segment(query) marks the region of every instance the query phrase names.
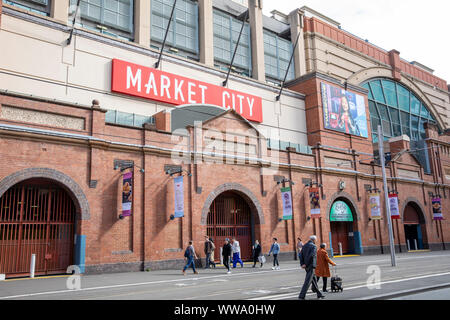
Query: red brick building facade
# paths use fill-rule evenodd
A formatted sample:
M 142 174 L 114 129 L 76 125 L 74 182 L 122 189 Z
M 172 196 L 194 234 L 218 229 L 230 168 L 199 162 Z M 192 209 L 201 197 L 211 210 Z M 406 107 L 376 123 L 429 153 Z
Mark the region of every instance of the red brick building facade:
M 298 118 L 298 127 L 304 127 L 310 152 L 294 147 L 272 148 L 260 125 L 242 118 L 237 108 L 219 111 L 218 107 L 195 104 L 181 108 L 186 113 L 175 113 L 173 106 L 157 104 L 150 120 L 139 126 L 114 123 L 108 117 L 110 111 L 129 101 L 127 97 L 107 90 L 79 88 L 69 83 L 51 83 L 64 89 L 37 96 L 25 90 L 16 92 L 14 78 L 1 78 L 4 86 L 0 92 L 0 272 L 10 277 L 29 273 L 29 254 L 38 254 L 38 274 L 62 273 L 71 265 L 78 265 L 85 273 L 171 268 L 182 267 L 184 249 L 192 239 L 198 255 L 203 258 L 203 236 L 210 235 L 216 242 L 215 260 L 219 260 L 223 238 L 235 236 L 241 243 L 243 259 L 250 259 L 253 240 L 260 240 L 264 252 L 268 252 L 273 237 L 281 244 L 281 259 L 295 259 L 297 237 L 305 240 L 314 233 L 335 254 L 385 254 L 389 252 L 387 217 L 384 207 L 382 175 L 371 133 L 376 131 L 367 117 L 368 138 L 328 130 L 324 125 L 321 84 L 325 83 L 364 97 L 367 115 L 371 113 L 368 89 L 363 86 L 365 80 L 381 77 L 403 83 L 419 96 L 437 121 L 425 123 L 424 133 L 430 171 L 425 172 L 423 162 L 411 153 L 410 139 L 404 135 L 386 140 L 385 146 L 392 156 L 386 170 L 389 190 L 398 192 L 400 219 L 393 220 L 394 241 L 397 252 L 412 250 L 444 250 L 450 247 L 450 239 L 447 209 L 450 205 L 450 152 L 450 139 L 447 134 L 447 116 L 430 102 L 429 94 L 413 81 L 435 87 L 439 94 L 447 93 L 444 105 L 448 103 L 448 88 L 444 81 L 421 69 L 403 62 L 396 51 L 385 52 L 317 19 L 303 17 L 306 71 L 287 84 L 282 100 L 297 99 L 294 104 L 304 104 L 305 118 Z M 314 55 L 321 55 L 318 48 L 308 47 L 309 39 L 324 38 L 347 48 L 355 57 L 379 61 L 380 65 L 356 71 L 346 78 L 313 67 Z M 255 80 L 251 92 L 246 87 L 251 80 L 236 76 L 233 88 L 257 96 L 270 95 L 270 99 L 263 100 L 263 115 L 272 107 L 280 118 L 287 107 L 275 101 L 277 89 Z M 85 61 L 83 39 L 100 43 L 99 36 L 87 31 L 76 36 L 82 48 L 72 56 L 66 51 L 61 51 L 68 70 L 77 67 L 81 61 L 83 72 L 94 66 Z M 0 35 L 5 39 L 25 13 L 8 5 L 5 16 L 0 0 Z M 105 51 L 112 52 L 115 46 L 121 50 L 117 58 L 139 52 L 132 60 L 144 64 L 140 46 L 106 38 Z M 131 216 L 122 217 L 123 173 L 133 172 Z M 184 217 L 174 218 L 175 202 L 174 177 L 183 176 Z M 371 219 L 369 191 L 381 190 L 382 220 Z M 341 222 L 332 221 L 330 214 L 336 202 L 344 202 L 351 212 L 351 219 Z M 293 217 L 283 221 L 282 187 L 291 186 Z M 310 185 L 319 187 L 320 216 L 312 217 L 309 191 Z M 432 199 L 440 195 L 444 220 L 433 220 Z M 110 59 L 104 58 L 104 71 L 96 81 L 110 83 Z M 91 100 L 93 105 L 71 102 L 71 98 L 59 98 L 78 94 L 76 90 L 81 90 L 84 101 Z M 206 115 L 196 124 L 189 112 L 200 106 Z M 51 17 L 32 16 L 27 23 L 47 24 Z M 62 26 L 47 25 L 41 28 L 57 29 L 64 37 L 70 30 Z M 192 78 L 190 71 L 184 63 L 179 65 L 181 75 Z M 130 102 L 139 106 L 157 102 L 135 98 Z M 44 87 L 49 80 L 40 79 L 32 85 L 37 90 Z M 200 62 L 188 66 L 198 71 Z M 174 125 L 185 120 L 189 123 L 179 127 Z

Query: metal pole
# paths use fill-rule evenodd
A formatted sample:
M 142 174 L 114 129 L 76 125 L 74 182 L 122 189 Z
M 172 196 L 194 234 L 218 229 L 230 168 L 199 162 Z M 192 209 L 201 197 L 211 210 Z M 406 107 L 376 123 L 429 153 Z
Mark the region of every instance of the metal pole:
M 36 254 L 32 254 L 31 258 L 30 271 L 30 277 L 33 278 L 35 277 L 35 266 L 36 258 Z
M 390 210 L 387 185 L 387 180 L 385 170 L 385 164 L 383 144 L 384 141 L 382 132 L 381 125 L 378 125 L 378 134 L 379 156 L 382 168 L 383 185 L 385 200 L 385 206 L 387 218 L 388 228 L 389 234 L 389 238 L 391 257 L 391 262 L 392 266 L 396 266 L 395 257 L 395 252 L 393 235 L 391 215 Z
M 177 2 L 177 0 L 175 0 L 173 5 L 170 17 L 168 23 L 165 33 L 164 39 L 163 41 L 157 62 L 155 64 L 155 68 L 158 69 L 162 56 L 166 41 L 170 27 L 171 23 L 175 10 Z M 176 36 L 174 33 L 174 37 Z
M 234 61 L 236 53 L 237 52 L 240 41 L 244 26 L 249 14 L 249 10 L 248 9 L 245 13 L 245 15 L 240 31 L 237 41 L 234 51 L 229 67 L 225 81 L 223 81 L 222 85 L 225 87 L 227 84 L 231 70 L 231 69 L 233 66 Z M 231 40 L 232 42 L 232 39 Z
M 341 256 L 343 256 L 342 244 L 340 241 L 338 244 L 340 255 Z

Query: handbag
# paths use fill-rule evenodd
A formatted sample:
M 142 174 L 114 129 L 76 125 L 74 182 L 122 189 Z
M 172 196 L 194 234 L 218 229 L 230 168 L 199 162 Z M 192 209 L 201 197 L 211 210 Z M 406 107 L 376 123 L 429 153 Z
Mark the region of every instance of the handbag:
M 263 264 L 266 262 L 266 259 L 264 255 L 262 255 L 258 257 L 258 261 Z

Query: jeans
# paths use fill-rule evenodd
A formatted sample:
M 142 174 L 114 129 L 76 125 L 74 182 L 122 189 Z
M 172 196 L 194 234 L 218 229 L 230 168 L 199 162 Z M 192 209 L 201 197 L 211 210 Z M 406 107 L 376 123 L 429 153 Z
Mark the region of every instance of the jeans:
M 308 268 L 307 266 L 306 271 L 306 275 L 305 280 L 298 298 L 304 299 L 308 290 L 312 283 L 312 287 L 313 291 L 317 293 L 318 298 L 322 296 L 318 288 L 317 282 L 316 278 L 314 274 L 314 268 Z
M 205 264 L 205 268 L 209 268 L 211 264 L 214 265 L 215 268 L 215 264 L 214 261 L 211 260 L 211 255 L 214 253 L 206 253 Z
M 240 253 L 238 251 L 237 253 L 233 253 L 233 268 L 236 268 L 237 263 L 239 262 L 243 268 L 243 262 L 240 257 Z
M 273 265 L 275 268 L 275 265 L 279 266 L 278 258 L 278 254 L 273 254 L 273 259 L 274 257 L 273 261 Z
M 228 256 L 223 256 L 223 262 L 224 266 L 228 269 L 229 272 L 230 270 L 230 264 L 229 266 L 230 257 Z
M 191 266 L 192 266 L 192 268 L 195 274 L 196 271 L 195 266 L 195 264 L 194 257 L 191 256 L 187 258 L 187 262 L 184 268 L 183 267 L 183 272 L 188 268 Z

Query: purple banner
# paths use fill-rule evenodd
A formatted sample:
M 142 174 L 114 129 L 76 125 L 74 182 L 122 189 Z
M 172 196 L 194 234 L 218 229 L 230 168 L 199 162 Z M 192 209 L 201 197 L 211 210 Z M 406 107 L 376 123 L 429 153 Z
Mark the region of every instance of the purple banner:
M 122 199 L 122 215 L 123 217 L 130 216 L 132 212 L 132 196 L 133 174 L 134 173 L 131 172 L 123 174 L 123 178 Z
M 441 206 L 441 198 L 437 197 L 438 198 L 432 198 L 433 217 L 433 220 L 443 220 L 443 218 Z

